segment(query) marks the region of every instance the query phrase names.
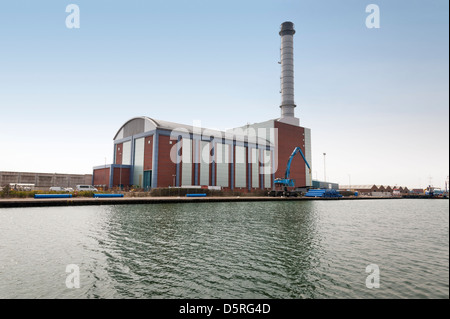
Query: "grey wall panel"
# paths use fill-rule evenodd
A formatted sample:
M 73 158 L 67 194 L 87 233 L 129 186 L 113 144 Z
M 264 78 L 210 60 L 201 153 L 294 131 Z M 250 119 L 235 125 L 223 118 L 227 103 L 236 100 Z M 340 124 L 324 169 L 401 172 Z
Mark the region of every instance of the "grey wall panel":
M 121 128 L 116 137 L 115 140 L 119 140 L 123 138 L 124 138 L 124 130 L 125 129 Z
M 311 138 L 311 129 L 305 127 L 304 131 L 305 135 L 304 137 L 305 141 L 304 140 L 305 150 L 305 157 L 309 164 L 311 168 L 311 173 L 305 163 L 306 176 L 305 179 L 306 179 L 305 184 L 307 186 L 312 186 L 312 159 Z
M 271 182 L 272 170 L 272 166 L 271 151 L 264 150 L 263 152 L 264 156 L 263 160 L 264 164 L 264 170 L 263 168 L 264 178 L 264 187 L 267 188 L 271 188 L 272 186 Z
M 242 146 L 236 146 L 236 152 L 235 159 L 236 157 L 235 170 L 235 186 L 238 187 L 246 187 L 247 168 L 246 159 L 246 148 Z
M 135 140 L 135 148 L 134 161 L 133 180 L 133 184 L 138 186 L 141 187 L 143 186 L 143 178 L 144 156 L 144 146 L 145 140 L 144 138 L 140 138 Z
M 257 149 L 253 148 L 252 147 L 251 152 L 252 176 L 252 187 L 254 188 L 258 188 L 259 186 L 259 152 Z
M 123 138 L 142 133 L 145 131 L 145 120 L 142 118 L 138 118 L 140 119 L 136 119 L 132 120 L 125 125 L 123 129 Z
M 192 185 L 192 140 L 183 138 L 182 141 L 182 174 L 181 185 Z
M 271 144 L 275 144 L 275 137 L 274 120 L 270 120 L 264 122 L 251 124 L 238 128 L 236 128 L 242 130 L 243 134 L 247 135 L 255 135 L 259 138 L 264 139 L 271 143 Z M 258 144 L 259 142 L 260 146 L 264 144 L 259 139 Z
M 128 141 L 123 143 L 122 164 L 125 165 L 131 165 L 131 141 Z
M 230 146 L 221 143 L 217 143 L 216 146 L 216 160 L 217 174 L 217 178 L 216 185 L 219 186 L 225 187 L 229 187 L 229 166 L 228 162 L 229 162 L 230 151 Z
M 210 148 L 210 144 L 209 142 L 201 141 L 200 146 L 200 185 L 209 185 L 209 162 L 210 162 L 209 158 Z

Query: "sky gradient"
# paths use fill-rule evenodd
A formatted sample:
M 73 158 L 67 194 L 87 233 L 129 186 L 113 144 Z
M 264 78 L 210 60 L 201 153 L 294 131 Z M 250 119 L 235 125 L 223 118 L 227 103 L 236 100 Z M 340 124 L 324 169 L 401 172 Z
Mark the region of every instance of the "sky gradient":
M 294 48 L 296 113 L 301 125 L 312 129 L 313 178 L 324 180 L 323 155 L 326 151 L 326 180 L 346 184 L 376 184 L 426 187 L 429 183 L 442 188 L 449 173 L 449 33 L 448 0 L 423 1 L 363 1 L 359 0 L 285 1 L 136 1 L 30 1 L 18 0 L 2 4 L 0 14 L 0 171 L 56 172 L 61 173 L 92 173 L 92 167 L 112 162 L 114 135 L 123 123 L 137 115 L 187 124 L 199 119 L 203 126 L 221 130 L 280 117 L 279 27 L 283 21 L 292 21 L 295 25 Z M 80 6 L 81 29 L 67 29 L 65 7 L 71 2 Z M 381 29 L 367 29 L 365 7 L 371 2 L 380 6 Z

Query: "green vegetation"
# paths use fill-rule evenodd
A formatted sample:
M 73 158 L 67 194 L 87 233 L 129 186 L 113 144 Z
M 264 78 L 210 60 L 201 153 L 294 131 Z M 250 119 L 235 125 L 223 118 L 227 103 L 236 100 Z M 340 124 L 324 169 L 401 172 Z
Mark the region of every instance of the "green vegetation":
M 84 191 L 68 193 L 63 191 L 23 191 L 15 190 L 11 189 L 9 185 L 7 185 L 0 189 L 0 198 L 33 198 L 35 194 L 72 194 L 73 197 L 93 197 L 94 192 L 90 191 Z M 106 192 L 97 192 L 100 193 L 108 193 Z
M 204 193 L 209 197 L 213 197 L 254 196 L 267 196 L 267 191 L 263 190 L 253 190 L 249 192 L 213 190 L 198 188 L 155 188 L 148 192 L 132 189 L 127 192 L 122 192 L 116 190 L 94 192 L 96 193 L 110 194 L 111 193 L 123 193 L 125 197 L 184 197 L 188 194 L 193 194 Z M 7 185 L 0 189 L 0 198 L 33 198 L 35 194 L 70 194 L 63 191 L 23 191 L 13 190 Z M 69 193 L 74 197 L 83 197 L 92 198 L 95 193 L 91 191 L 82 191 L 76 192 Z
M 9 185 L 5 185 L 0 191 L 0 198 L 20 198 L 35 197 L 33 196 L 39 192 L 37 191 L 20 191 L 11 189 Z
M 219 197 L 242 196 L 267 196 L 267 191 L 263 190 L 254 190 L 251 192 L 247 193 L 236 191 L 213 190 L 197 188 L 155 188 L 145 195 L 143 196 L 162 197 L 169 197 L 178 196 L 183 197 L 187 194 L 201 194 L 205 193 L 209 197 Z

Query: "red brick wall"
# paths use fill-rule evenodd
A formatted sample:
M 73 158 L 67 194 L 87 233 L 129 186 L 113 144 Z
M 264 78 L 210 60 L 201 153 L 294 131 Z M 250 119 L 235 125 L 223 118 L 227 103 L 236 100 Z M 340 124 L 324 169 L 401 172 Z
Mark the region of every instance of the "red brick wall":
M 176 163 L 171 162 L 170 153 L 172 147 L 176 147 L 176 141 L 172 139 L 172 144 L 170 144 L 170 136 L 159 136 L 158 164 L 157 187 L 164 187 L 173 186 L 173 178 L 175 177 L 171 176 L 176 174 Z
M 152 157 L 153 151 L 152 153 L 153 147 L 153 136 L 147 136 L 149 137 L 145 137 L 145 139 L 144 144 L 145 142 L 144 149 L 144 171 L 148 170 L 152 170 Z
M 304 128 L 291 125 L 275 121 L 275 128 L 278 129 L 278 167 L 275 173 L 275 178 L 284 178 L 284 176 L 288 160 L 294 149 L 298 146 L 301 148 L 303 153 L 305 153 L 304 142 Z M 298 187 L 305 186 L 306 182 L 306 174 L 305 163 L 299 153 L 294 158 L 291 164 L 290 178 L 295 180 L 295 186 Z
M 118 144 L 115 146 L 116 158 L 115 164 L 122 164 L 123 145 L 123 143 L 119 144 Z M 119 149 L 120 147 L 120 151 Z
M 108 187 L 109 187 L 109 183 L 110 169 L 108 168 L 103 168 L 101 169 L 94 169 L 93 176 L 94 174 L 94 180 L 93 184 L 96 185 L 105 185 Z
M 128 168 L 121 168 L 123 169 L 118 168 L 114 168 L 113 175 L 113 186 L 117 186 L 121 184 L 125 186 L 129 186 L 130 178 L 130 169 Z

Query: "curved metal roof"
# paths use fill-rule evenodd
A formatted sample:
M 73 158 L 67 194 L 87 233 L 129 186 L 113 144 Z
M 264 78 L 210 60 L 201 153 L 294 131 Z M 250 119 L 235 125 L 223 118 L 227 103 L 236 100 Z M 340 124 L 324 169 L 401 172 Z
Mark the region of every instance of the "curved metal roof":
M 171 131 L 204 134 L 208 136 L 220 136 L 229 139 L 234 139 L 238 141 L 248 141 L 248 135 L 245 135 L 239 128 L 228 131 L 223 131 L 190 125 L 182 124 L 168 121 L 158 120 L 145 116 L 138 116 L 130 119 L 121 126 L 115 135 L 113 140 L 121 139 L 127 137 L 137 134 L 142 133 L 156 129 L 162 129 Z M 257 140 L 259 144 L 271 145 L 271 143 L 265 138 L 258 137 Z

